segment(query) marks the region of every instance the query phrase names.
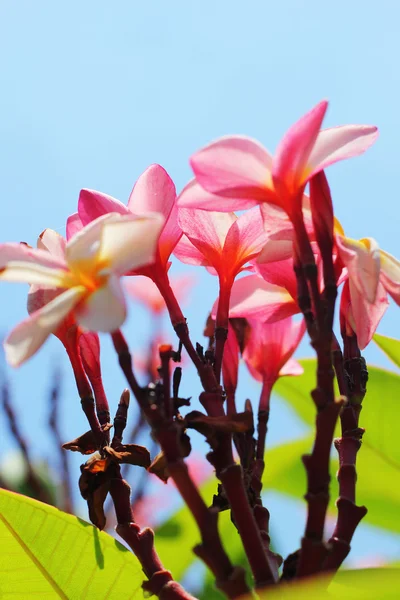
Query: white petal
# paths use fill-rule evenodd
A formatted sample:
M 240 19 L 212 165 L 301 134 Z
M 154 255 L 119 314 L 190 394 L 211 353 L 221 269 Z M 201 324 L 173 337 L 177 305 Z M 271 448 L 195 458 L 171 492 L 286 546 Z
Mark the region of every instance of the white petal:
M 79 301 L 86 289 L 80 286 L 69 289 L 58 296 L 48 304 L 34 313 L 11 331 L 4 343 L 7 361 L 13 366 L 19 366 L 37 351 L 42 345 L 50 334 L 57 329 L 57 328 Z
M 6 267 L 11 262 L 17 262 L 32 263 L 44 266 L 49 268 L 62 269 L 66 269 L 66 265 L 65 260 L 52 255 L 46 250 L 33 248 L 23 243 L 4 243 L 0 245 L 0 270 Z
M 100 251 L 100 246 L 101 234 L 104 222 L 115 219 L 117 213 L 108 213 L 91 222 L 75 234 L 68 242 L 66 248 L 66 259 L 69 266 L 80 270 L 94 268 L 97 263 L 97 259 Z
M 108 266 L 115 273 L 123 274 L 128 271 L 145 265 L 153 262 L 155 257 L 157 244 L 164 221 L 164 217 L 154 212 L 151 216 L 143 217 L 123 216 L 103 224 L 101 236 L 101 248 L 98 260 Z
M 73 281 L 67 271 L 46 267 L 38 264 L 21 262 L 15 262 L 11 261 L 0 272 L 0 280 L 12 282 L 27 283 L 31 284 L 44 285 L 52 287 L 64 288 L 71 287 Z
M 126 317 L 126 305 L 123 291 L 118 277 L 110 276 L 108 283 L 89 296 L 87 300 L 78 307 L 75 312 L 76 318 L 78 323 L 85 328 L 90 331 L 111 332 L 117 330 L 123 323 Z

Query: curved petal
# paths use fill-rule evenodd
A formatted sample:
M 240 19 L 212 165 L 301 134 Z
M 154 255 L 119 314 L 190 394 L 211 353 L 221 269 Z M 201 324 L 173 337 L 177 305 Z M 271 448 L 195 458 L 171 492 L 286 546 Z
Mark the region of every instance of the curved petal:
M 374 303 L 376 297 L 380 271 L 380 252 L 376 241 L 372 238 L 366 238 L 359 241 L 337 235 L 336 242 L 341 259 L 348 270 L 350 280 L 354 283 L 360 293 L 364 294 L 370 303 Z
M 65 269 L 67 268 L 65 260 L 52 255 L 46 250 L 33 248 L 23 243 L 4 243 L 0 245 L 0 271 L 6 267 L 8 263 L 12 262 L 25 263 L 30 263 L 40 265 L 44 267 L 56 269 Z
M 328 101 L 322 101 L 302 117 L 293 125 L 289 129 L 282 139 L 277 149 L 274 159 L 272 173 L 272 177 L 275 184 L 283 185 L 287 191 L 294 192 L 301 185 L 304 180 L 304 175 L 309 157 L 315 143 L 324 117 L 328 106 Z
M 133 269 L 144 266 L 153 262 L 156 252 L 157 243 L 164 220 L 162 216 L 153 212 L 151 216 L 143 217 L 135 217 L 131 214 L 123 217 L 117 216 L 113 219 L 103 223 L 101 233 L 101 241 L 98 258 L 99 263 L 104 262 L 105 266 L 111 268 L 113 272 L 121 275 Z
M 68 217 L 66 225 L 66 237 L 67 241 L 69 241 L 71 237 L 75 235 L 77 233 L 83 228 L 83 224 L 80 218 L 78 213 L 76 212 Z
M 122 287 L 117 277 L 111 276 L 106 284 L 93 293 L 83 302 L 77 307 L 75 313 L 77 322 L 83 327 L 90 331 L 112 332 L 118 329 L 124 322 L 127 314 L 126 305 Z
M 272 157 L 264 147 L 258 142 L 245 136 L 227 136 L 214 141 L 193 155 L 189 160 L 197 180 L 203 188 L 209 192 L 227 197 L 244 198 L 260 202 L 266 200 L 273 190 L 271 177 Z
M 196 179 L 192 179 L 181 192 L 177 199 L 177 203 L 178 207 L 193 208 L 212 211 L 229 212 L 250 208 L 258 204 L 259 200 L 250 200 L 246 198 L 230 198 L 221 196 L 208 192 L 198 183 Z
M 167 221 L 175 202 L 176 198 L 176 191 L 174 183 L 164 168 L 157 164 L 153 164 L 147 168 L 144 172 L 138 179 L 132 190 L 128 203 L 128 208 L 134 215 L 143 215 L 152 212 L 161 213 Z
M 58 233 L 51 229 L 45 229 L 40 235 L 38 239 L 37 245 L 38 249 L 41 249 L 49 252 L 54 257 L 58 259 L 63 263 L 65 262 L 65 252 L 66 242 L 64 238 Z
M 0 271 L 0 280 L 23 283 L 49 286 L 55 288 L 68 288 L 75 285 L 75 280 L 67 271 L 63 270 L 46 267 L 39 264 L 24 262 L 10 261 Z
M 227 233 L 223 249 L 223 260 L 229 265 L 233 267 L 234 263 L 239 267 L 257 256 L 267 241 L 267 235 L 264 229 L 263 219 L 260 211 L 260 207 L 256 206 L 238 217 L 232 224 Z
M 381 279 L 384 286 L 397 304 L 400 305 L 400 262 L 392 255 L 380 249 L 381 265 Z
M 4 345 L 7 361 L 13 366 L 19 366 L 37 351 L 42 345 L 50 334 L 55 331 L 80 300 L 85 292 L 85 288 L 81 286 L 70 289 L 59 295 L 50 302 L 34 313 L 12 330 L 6 339 Z
M 100 242 L 101 234 L 104 222 L 121 218 L 115 213 L 109 213 L 102 216 L 89 223 L 75 234 L 67 243 L 65 253 L 67 262 L 70 268 L 78 270 L 84 269 L 95 268 L 100 250 Z
M 286 289 L 280 286 L 272 284 L 264 280 L 259 275 L 250 275 L 239 279 L 234 282 L 231 293 L 229 313 L 229 318 L 240 317 L 257 319 L 266 322 L 272 322 L 294 314 L 300 312 L 298 306 Z M 213 315 L 216 314 L 217 302 L 213 306 Z
M 178 205 L 175 203 L 163 228 L 158 241 L 158 254 L 162 265 L 165 266 L 175 248 L 182 236 L 182 231 L 178 221 Z
M 276 262 L 270 262 L 266 264 L 254 264 L 255 271 L 267 282 L 284 288 L 290 294 L 293 299 L 297 299 L 297 286 L 296 277 L 294 272 L 293 261 L 292 257 L 285 260 L 280 260 Z
M 350 323 L 357 335 L 358 345 L 361 351 L 369 344 L 381 320 L 389 305 L 386 292 L 381 282 L 378 286 L 375 300 L 372 304 L 366 300 L 365 295 L 359 291 L 353 281 L 350 278 L 349 285 L 351 304 L 351 315 L 354 319 L 354 323 Z
M 188 264 L 199 266 L 207 266 L 208 262 L 204 256 L 192 243 L 185 235 L 183 235 L 176 246 L 174 250 L 174 256 L 183 263 Z
M 204 256 L 208 264 L 217 268 L 219 265 L 226 237 L 230 228 L 235 222 L 237 218 L 233 213 L 212 212 L 193 209 L 179 208 L 179 224 L 185 234 L 190 241 Z
M 336 162 L 362 154 L 375 142 L 379 134 L 377 127 L 366 125 L 347 125 L 327 129 L 319 132 L 313 148 L 308 159 L 307 177 L 303 182 L 307 181 L 317 173 Z
M 88 189 L 82 189 L 79 196 L 78 205 L 78 214 L 84 226 L 101 216 L 108 213 L 129 214 L 128 208 L 118 200 L 104 193 Z

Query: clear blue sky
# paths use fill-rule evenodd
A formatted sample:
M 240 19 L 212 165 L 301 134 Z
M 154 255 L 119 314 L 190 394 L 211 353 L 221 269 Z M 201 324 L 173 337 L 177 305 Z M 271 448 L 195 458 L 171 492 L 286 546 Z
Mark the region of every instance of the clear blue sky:
M 350 237 L 373 236 L 388 251 L 400 257 L 398 172 L 400 125 L 400 42 L 399 33 L 400 6 L 394 1 L 337 0 L 333 3 L 310 0 L 253 1 L 227 0 L 195 2 L 154 0 L 146 2 L 90 0 L 65 2 L 20 0 L 0 3 L 0 182 L 1 198 L 0 241 L 34 241 L 45 226 L 63 232 L 66 217 L 74 211 L 81 187 L 95 188 L 126 201 L 137 176 L 153 161 L 164 165 L 180 190 L 190 177 L 188 156 L 205 143 L 223 134 L 242 133 L 256 137 L 272 151 L 288 126 L 323 97 L 331 102 L 325 126 L 349 123 L 370 123 L 380 126 L 379 142 L 362 157 L 333 166 L 327 173 L 331 185 L 336 213 Z M 46 374 L 56 363 L 64 371 L 64 430 L 66 439 L 76 436 L 85 426 L 67 362 L 59 342 L 54 339 L 18 373 L 11 373 L 17 409 L 23 414 L 25 432 L 43 454 L 51 449 L 41 432 L 46 410 Z M 1 284 L 1 329 L 5 332 L 25 316 L 26 286 Z M 200 339 L 207 308 L 215 300 L 216 281 L 204 273 L 200 275 L 201 289 L 186 312 L 195 338 Z M 105 379 L 114 407 L 123 383 L 106 340 L 105 347 Z M 140 346 L 147 330 L 142 310 L 134 308 L 125 329 L 135 348 Z M 381 326 L 380 332 L 399 337 L 400 329 L 392 306 Z M 1 453 L 11 446 L 7 433 L 0 441 Z M 190 376 L 184 384 L 188 394 L 193 393 L 194 378 Z M 386 364 L 376 349 L 368 354 L 376 362 Z M 302 354 L 311 354 L 306 344 L 302 346 Z M 293 420 L 293 435 L 301 431 Z

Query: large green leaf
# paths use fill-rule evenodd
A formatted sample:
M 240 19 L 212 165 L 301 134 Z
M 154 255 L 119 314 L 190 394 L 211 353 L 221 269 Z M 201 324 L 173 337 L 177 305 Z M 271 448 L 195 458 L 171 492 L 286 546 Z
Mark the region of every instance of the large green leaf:
M 400 569 L 392 568 L 382 568 L 378 569 L 348 570 L 340 570 L 330 585 L 328 579 L 322 577 L 295 583 L 266 591 L 260 595 L 260 600 L 276 600 L 280 599 L 313 600 L 329 599 L 334 600 L 384 600 L 397 599 L 399 595 Z
M 100 532 L 91 525 L 80 519 L 67 514 L 53 507 L 8 491 L 0 490 L 0 596 L 2 600 L 14 600 L 35 597 L 41 600 L 52 600 L 58 598 L 73 600 L 80 600 L 84 598 L 127 600 L 135 598 L 143 599 L 143 592 L 141 587 L 143 576 L 139 562 L 133 554 L 106 533 Z
M 400 340 L 378 334 L 374 334 L 373 339 L 375 342 L 388 357 L 400 368 Z
M 367 430 L 362 443 L 367 446 L 389 464 L 400 470 L 400 444 L 398 443 L 400 422 L 400 376 L 395 373 L 375 367 L 368 367 L 369 377 L 367 388 L 367 394 L 363 402 L 363 407 L 360 418 L 360 425 Z M 305 371 L 302 376 L 294 378 L 281 378 L 274 390 L 283 397 L 308 424 L 313 425 L 315 420 L 315 408 L 309 392 L 315 387 L 315 378 L 316 362 L 313 358 L 300 361 Z

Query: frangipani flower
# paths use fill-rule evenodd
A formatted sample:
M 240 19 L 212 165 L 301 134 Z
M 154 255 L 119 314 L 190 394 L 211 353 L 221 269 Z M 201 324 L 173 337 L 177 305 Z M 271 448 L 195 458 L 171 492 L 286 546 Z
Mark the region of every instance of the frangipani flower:
M 176 192 L 174 184 L 165 170 L 159 165 L 153 164 L 141 175 L 134 186 L 126 206 L 118 200 L 100 192 L 86 189 L 81 191 L 78 206 L 78 213 L 82 223 L 86 225 L 99 216 L 112 212 L 116 212 L 122 215 L 137 215 L 144 216 L 154 212 L 162 214 L 165 220 L 164 225 L 159 235 L 153 262 L 142 268 L 132 270 L 126 275 L 144 275 L 151 278 L 157 285 L 167 304 L 173 324 L 186 321 L 185 320 L 169 285 L 168 272 L 170 265 L 169 258 L 182 234 L 177 218 Z
M 65 248 L 65 258 L 57 257 L 42 249 L 33 249 L 25 245 L 12 243 L 0 244 L 0 278 L 7 281 L 22 282 L 63 289 L 62 293 L 33 313 L 10 333 L 5 342 L 5 350 L 8 361 L 15 366 L 19 365 L 37 351 L 52 332 L 57 330 L 69 314 L 73 313 L 77 323 L 88 330 L 111 332 L 119 328 L 125 319 L 126 309 L 123 291 L 119 279 L 125 272 L 149 263 L 154 259 L 157 240 L 163 223 L 163 216 L 155 214 L 147 217 L 122 216 L 114 213 L 97 219 L 70 239 Z
M 342 316 L 344 315 L 348 324 L 357 335 L 358 346 L 362 350 L 371 340 L 382 317 L 388 306 L 386 291 L 390 294 L 396 303 L 400 306 L 400 263 L 395 257 L 380 249 L 376 241 L 372 238 L 364 238 L 358 241 L 344 236 L 336 235 L 336 243 L 340 259 L 347 270 L 348 284 L 343 293 L 341 308 Z
M 62 343 L 66 350 L 73 369 L 79 393 L 82 398 L 90 396 L 92 392 L 88 382 L 88 377 L 96 399 L 96 405 L 99 411 L 106 410 L 108 406 L 102 381 L 100 362 L 100 343 L 98 335 L 93 332 L 84 331 L 77 323 L 71 311 L 60 324 L 56 330 L 52 332 Z M 61 288 L 53 288 L 43 285 L 32 285 L 29 289 L 27 307 L 30 315 L 38 311 L 63 292 Z M 50 229 L 45 229 L 38 239 L 37 248 L 48 252 L 53 256 L 65 262 L 66 242 L 61 235 Z
M 175 250 L 175 255 L 185 263 L 210 267 L 215 271 L 219 278 L 220 288 L 219 306 L 216 319 L 216 327 L 228 327 L 228 309 L 230 293 L 234 279 L 243 268 L 245 264 L 257 256 L 267 240 L 267 236 L 263 228 L 263 223 L 259 207 L 255 207 L 238 217 L 232 213 L 222 213 L 188 209 L 179 209 L 179 223 L 185 235 Z
M 305 332 L 305 320 L 295 321 L 290 317 L 273 323 L 263 323 L 257 320 L 250 320 L 251 332 L 243 353 L 243 357 L 252 376 L 263 383 L 263 388 L 260 400 L 259 410 L 269 410 L 269 399 L 272 387 L 279 377 L 285 375 L 300 375 L 303 371 L 301 365 L 291 357 L 299 344 Z
M 215 202 L 213 197 L 204 196 L 201 204 L 193 204 L 193 188 L 180 197 L 179 204 L 209 210 L 231 211 L 246 208 L 265 202 L 275 204 L 283 208 L 292 220 L 301 208 L 304 187 L 314 175 L 334 163 L 364 153 L 374 142 L 378 136 L 377 127 L 365 125 L 350 125 L 320 130 L 328 105 L 328 101 L 322 101 L 306 114 L 289 129 L 279 144 L 274 157 L 258 142 L 245 136 L 227 136 L 214 141 L 192 156 L 190 162 L 197 181 L 207 192 L 220 197 L 220 201 Z

